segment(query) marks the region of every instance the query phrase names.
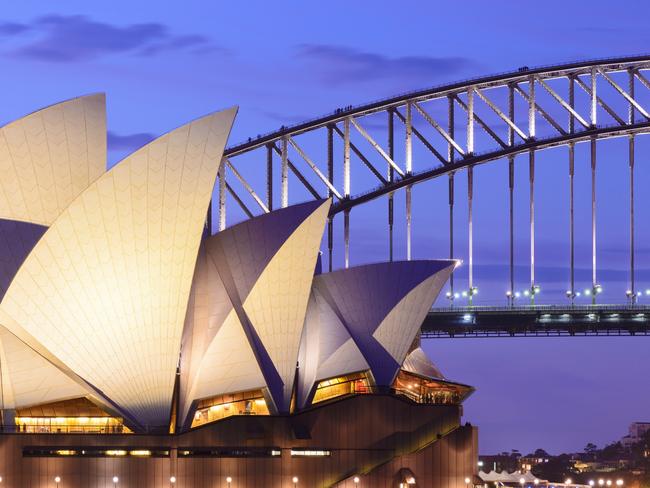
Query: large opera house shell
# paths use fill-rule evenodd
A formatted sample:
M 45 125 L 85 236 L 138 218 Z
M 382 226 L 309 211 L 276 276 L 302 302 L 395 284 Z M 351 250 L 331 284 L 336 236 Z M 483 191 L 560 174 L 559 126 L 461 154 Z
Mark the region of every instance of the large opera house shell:
M 180 433 L 236 415 L 277 416 L 295 415 L 347 394 L 400 392 L 414 401 L 432 401 L 434 392 L 456 395 L 457 405 L 472 389 L 446 380 L 419 347 L 419 326 L 457 263 L 443 260 L 378 263 L 321 274 L 319 248 L 331 201 L 314 201 L 283 208 L 243 222 L 212 235 L 206 231 L 206 215 L 236 108 L 207 115 L 155 139 L 106 171 L 105 96 L 91 95 L 56 104 L 0 128 L 0 396 L 4 425 L 15 425 L 19 432 L 101 432 Z M 410 378 L 417 379 L 419 392 L 411 391 Z

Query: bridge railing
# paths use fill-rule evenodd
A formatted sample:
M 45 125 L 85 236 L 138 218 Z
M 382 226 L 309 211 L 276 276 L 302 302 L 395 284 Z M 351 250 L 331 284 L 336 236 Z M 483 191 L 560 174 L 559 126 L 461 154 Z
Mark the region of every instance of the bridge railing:
M 566 305 L 528 305 L 506 306 L 464 306 L 442 307 L 433 307 L 430 312 L 434 314 L 439 313 L 458 313 L 497 312 L 528 312 L 532 311 L 547 312 L 561 312 L 565 311 L 590 313 L 602 311 L 605 312 L 629 312 L 650 313 L 650 306 L 646 305 L 619 304 L 573 305 L 568 304 Z

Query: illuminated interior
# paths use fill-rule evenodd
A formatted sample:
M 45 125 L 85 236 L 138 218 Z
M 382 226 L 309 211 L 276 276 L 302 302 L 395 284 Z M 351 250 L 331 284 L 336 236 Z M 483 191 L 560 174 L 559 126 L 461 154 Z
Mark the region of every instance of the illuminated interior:
M 445 405 L 457 405 L 463 402 L 474 390 L 469 386 L 451 382 L 440 379 L 434 379 L 401 370 L 398 375 L 393 385 L 393 389 L 396 394 L 405 396 L 418 403 L 436 404 Z
M 18 431 L 22 433 L 89 433 L 98 434 L 133 433 L 130 429 L 124 425 L 122 419 L 113 417 L 16 417 L 15 421 Z
M 200 401 L 194 416 L 192 424 L 192 428 L 217 421 L 235 415 L 269 415 L 269 410 L 261 390 L 250 391 L 216 396 Z
M 76 399 L 68 400 L 24 408 L 16 411 L 15 423 L 17 431 L 23 433 L 81 433 L 104 434 L 133 433 L 123 422 L 121 418 L 111 416 L 85 398 Z
M 365 372 L 360 372 L 338 377 L 332 378 L 319 382 L 312 402 L 314 404 L 350 394 L 365 394 L 371 392 L 368 376 Z

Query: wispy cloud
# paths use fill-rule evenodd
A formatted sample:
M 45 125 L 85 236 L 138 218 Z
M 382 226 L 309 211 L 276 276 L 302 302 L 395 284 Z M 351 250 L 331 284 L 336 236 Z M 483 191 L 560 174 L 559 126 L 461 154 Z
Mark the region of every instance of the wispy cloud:
M 390 57 L 375 53 L 361 51 L 347 47 L 319 44 L 302 44 L 297 47 L 297 57 L 304 59 L 313 63 L 313 67 L 319 74 L 323 82 L 339 84 L 391 79 L 408 79 L 417 83 L 430 82 L 447 75 L 455 75 L 475 66 L 474 61 L 463 57 L 444 57 L 412 56 Z
M 36 19 L 30 23 L 8 23 L 0 24 L 0 35 L 14 38 L 19 44 L 8 53 L 17 57 L 54 62 L 74 62 L 91 60 L 114 54 L 126 54 L 150 56 L 169 51 L 180 50 L 195 52 L 210 49 L 226 50 L 213 44 L 209 38 L 198 34 L 174 35 L 166 25 L 158 23 L 141 23 L 121 26 L 93 20 L 85 16 L 77 15 L 68 16 L 58 15 L 48 15 Z
M 147 133 L 139 133 L 124 135 L 119 135 L 109 130 L 107 137 L 108 151 L 134 151 L 151 141 L 156 137 L 153 134 Z
M 0 24 L 0 36 L 10 36 L 17 35 L 30 29 L 27 25 L 18 23 L 10 22 L 4 22 Z

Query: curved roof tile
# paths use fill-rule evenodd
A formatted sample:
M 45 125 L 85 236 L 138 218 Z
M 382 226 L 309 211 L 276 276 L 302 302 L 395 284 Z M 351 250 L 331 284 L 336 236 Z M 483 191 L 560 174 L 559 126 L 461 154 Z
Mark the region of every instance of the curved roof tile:
M 187 303 L 206 213 L 223 151 L 236 111 L 231 109 L 200 118 L 156 139 L 123 160 L 86 189 L 54 221 L 19 270 L 1 304 L 2 309 L 43 346 L 79 376 L 102 392 L 121 409 L 146 427 L 160 427 L 168 425 L 173 388 Z

